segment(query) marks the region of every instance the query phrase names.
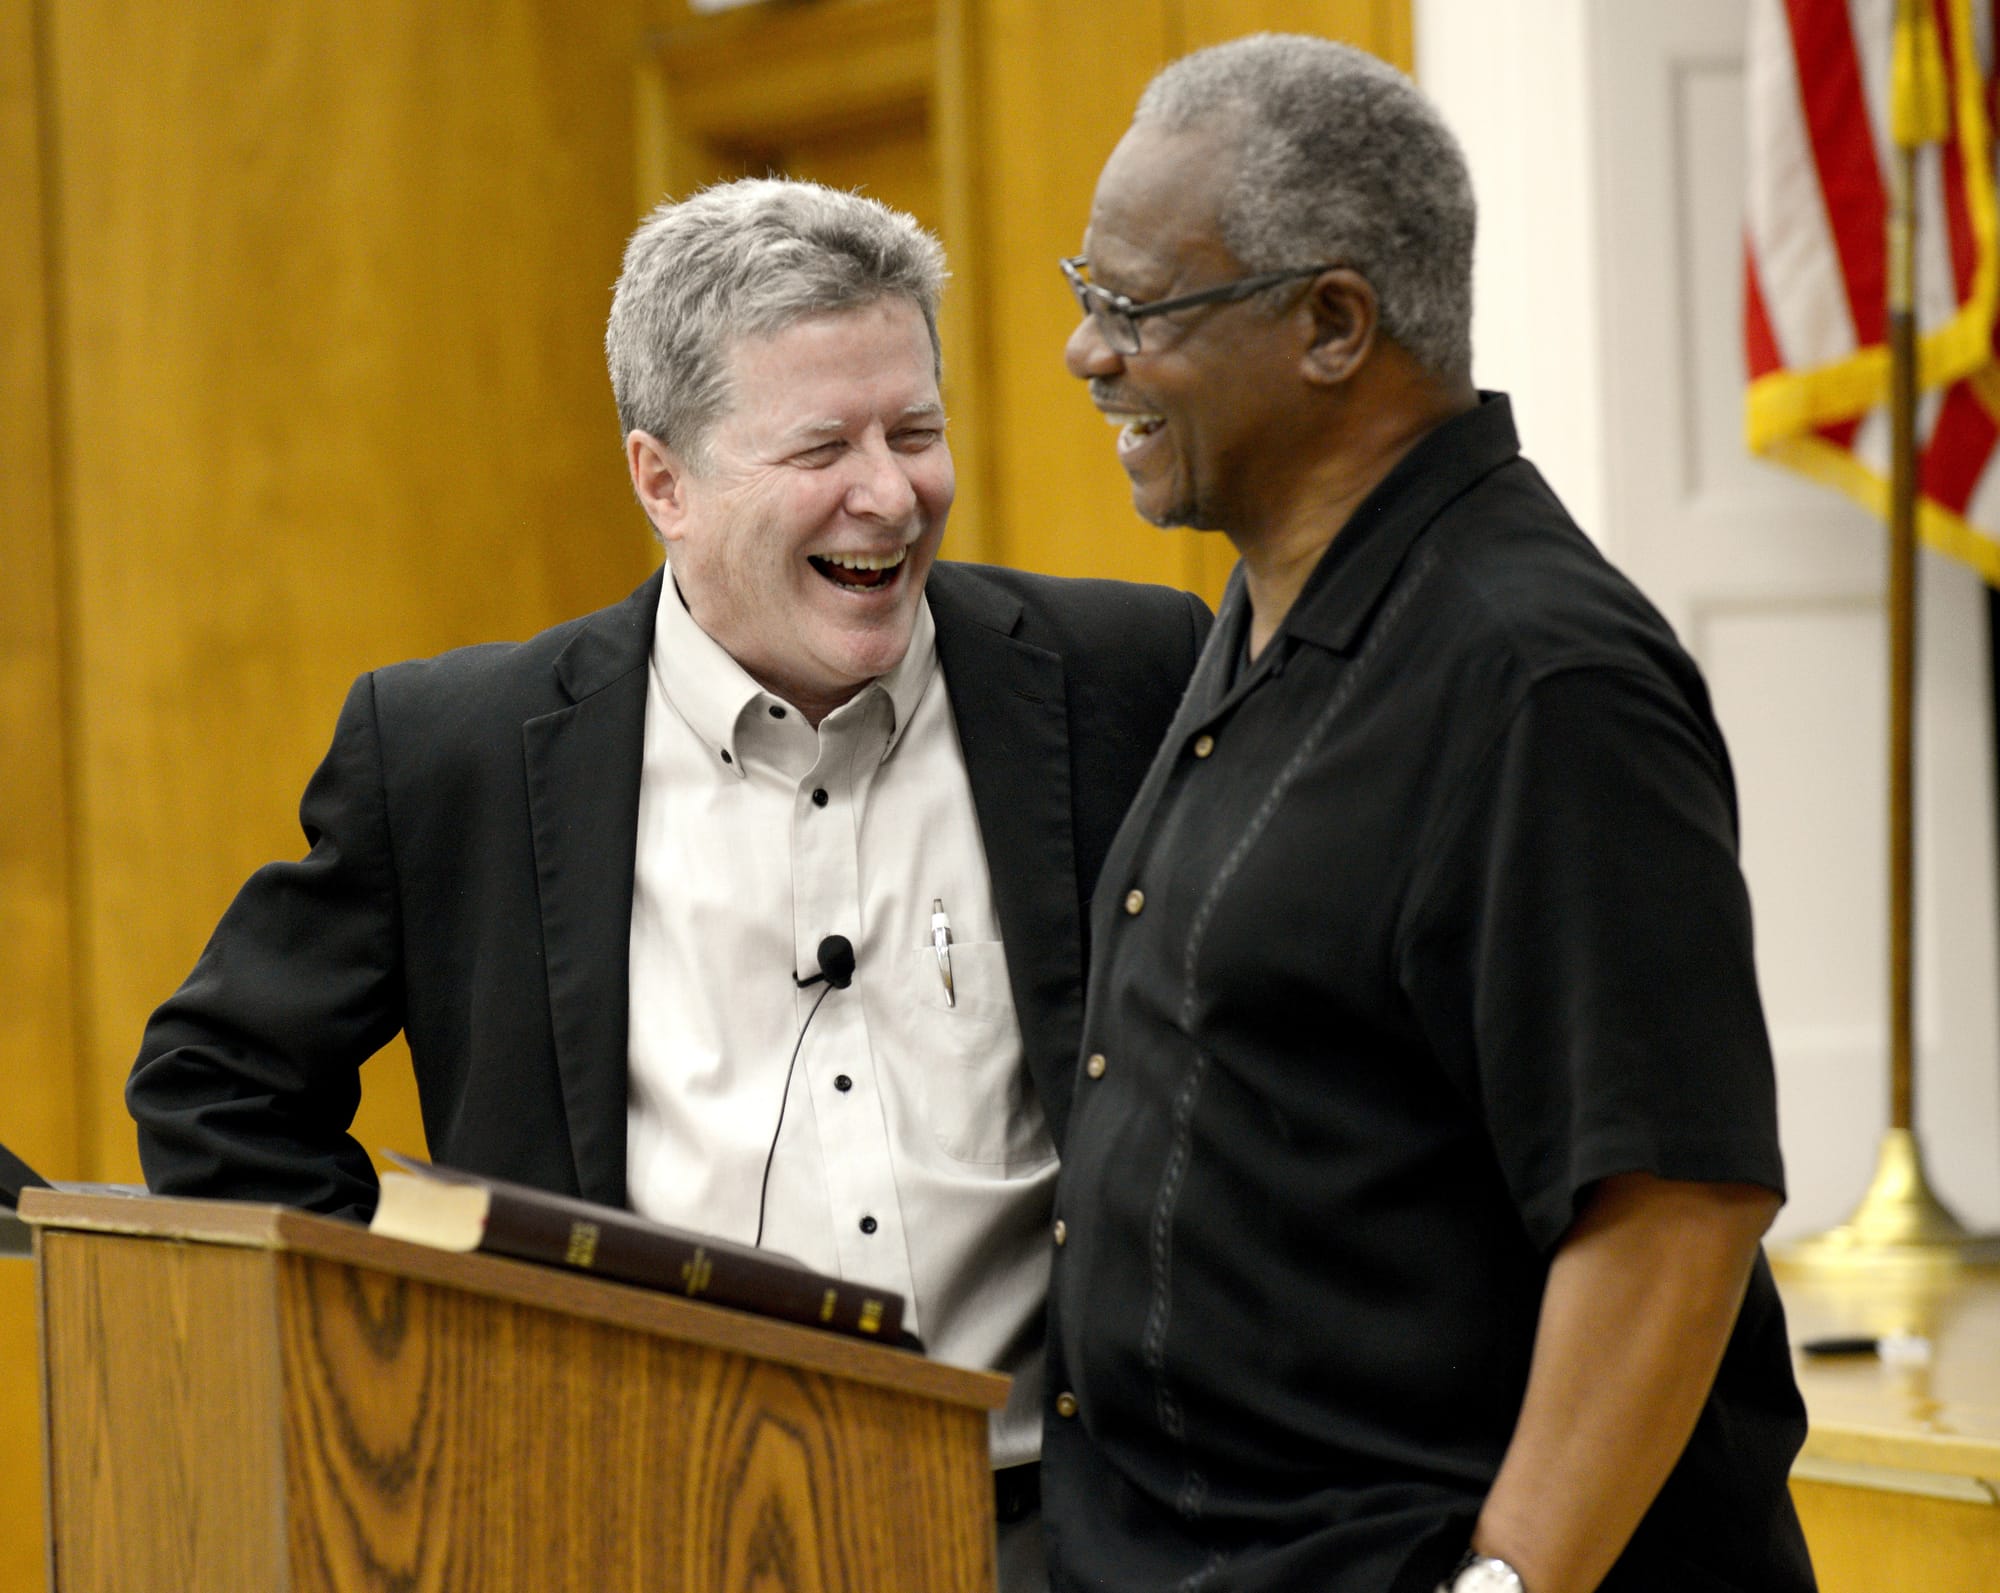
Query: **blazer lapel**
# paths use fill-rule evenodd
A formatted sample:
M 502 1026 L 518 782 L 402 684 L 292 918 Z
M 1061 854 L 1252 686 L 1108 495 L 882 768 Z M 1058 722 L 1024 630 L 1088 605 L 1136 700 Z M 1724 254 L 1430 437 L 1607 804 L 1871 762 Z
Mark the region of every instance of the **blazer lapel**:
M 623 603 L 588 619 L 556 661 L 553 672 L 570 705 L 525 723 L 523 738 L 552 1031 L 580 1192 L 586 1199 L 621 1207 L 626 1203 L 626 1153 L 629 942 L 646 695 L 646 667 L 662 580 L 658 573 Z
M 1067 1086 L 1081 1032 L 1083 948 L 1071 804 L 1069 727 L 1064 666 L 1059 656 L 1015 637 L 1023 612 L 1020 601 L 947 565 L 934 567 L 928 587 L 940 660 L 960 739 L 987 858 L 1026 1061 L 1058 1146 L 1066 1120 Z

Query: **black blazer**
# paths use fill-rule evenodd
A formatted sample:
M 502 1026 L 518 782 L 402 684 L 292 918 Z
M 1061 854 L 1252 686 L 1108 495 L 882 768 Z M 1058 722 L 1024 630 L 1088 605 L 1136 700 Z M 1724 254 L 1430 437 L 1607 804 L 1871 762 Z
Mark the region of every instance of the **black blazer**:
M 402 1029 L 410 1040 L 430 1153 L 440 1161 L 616 1205 L 626 1204 L 628 950 L 648 657 L 662 578 L 658 573 L 623 602 L 517 644 L 490 644 L 378 670 L 357 680 L 299 810 L 309 855 L 258 870 L 228 909 L 186 983 L 153 1014 L 126 1090 L 147 1178 L 155 1191 L 277 1201 L 357 1217 L 373 1209 L 377 1186 L 366 1152 L 347 1132 L 359 1099 L 359 1065 Z M 926 588 L 990 868 L 1028 1067 L 1058 1146 L 1066 1123 L 1081 1024 L 1089 898 L 1112 836 L 1177 705 L 1211 620 L 1198 599 L 1166 589 L 940 563 Z

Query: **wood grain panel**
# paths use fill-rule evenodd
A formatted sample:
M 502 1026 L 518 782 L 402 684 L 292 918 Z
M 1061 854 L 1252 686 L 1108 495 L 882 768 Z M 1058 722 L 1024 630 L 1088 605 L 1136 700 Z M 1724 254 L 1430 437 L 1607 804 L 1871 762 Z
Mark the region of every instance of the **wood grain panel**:
M 978 0 L 983 45 L 975 97 L 989 251 L 981 263 L 993 364 L 989 420 L 995 457 L 990 468 L 1004 562 L 1051 572 L 1178 582 L 1186 533 L 1162 533 L 1136 518 L 1109 431 L 1062 365 L 1062 346 L 1077 322 L 1078 310 L 1057 269 L 1058 258 L 1078 252 L 1099 168 L 1125 129 L 1140 90 L 1175 49 L 1175 17 L 1163 0 L 1113 0 L 1086 6 L 1060 6 L 1023 0 Z
M 40 1399 L 39 1352 L 33 1265 L 23 1259 L 0 1259 L 0 1488 L 0 1588 L 5 1593 L 44 1593 L 48 1553 L 46 1528 L 44 1423 Z
M 1995 1568 L 2000 1566 L 2000 1504 L 1982 1504 L 1794 1479 L 1791 1489 L 1810 1548 L 1821 1593 L 1881 1593 L 1890 1589 L 1922 1590 L 1926 1593 L 1987 1593 L 1994 1585 Z
M 1409 0 L 1180 0 L 1183 50 L 1191 50 L 1239 36 L 1264 31 L 1312 34 L 1357 45 L 1409 72 L 1413 70 L 1413 24 Z
M 915 105 L 898 109 L 878 120 L 818 136 L 782 135 L 764 146 L 765 164 L 792 175 L 844 189 L 857 189 L 911 215 L 933 232 L 941 231 L 941 179 L 931 142 L 927 107 Z
M 49 262 L 43 212 L 41 118 L 33 8 L 12 5 L 0 12 L 0 329 L 0 520 L 5 576 L 0 582 L 0 836 L 0 1014 L 0 1062 L 11 1082 L 2 1135 L 17 1152 L 52 1176 L 76 1176 L 80 1157 L 75 1109 L 69 856 L 56 462 L 53 452 L 46 278 Z
M 78 1128 L 68 799 L 66 788 L 58 498 L 52 442 L 41 133 L 35 6 L 0 6 L 0 572 L 0 873 L 0 1076 L 8 1080 L 0 1139 L 51 1177 L 75 1177 L 85 1164 Z M 32 1268 L 20 1260 L 0 1260 L 0 1591 L 35 1593 L 44 1586 L 43 1448 Z
M 270 1256 L 256 1251 L 173 1245 L 166 1241 L 44 1232 L 40 1237 L 50 1376 L 51 1487 L 57 1531 L 54 1558 L 58 1593 L 127 1593 L 133 1589 L 281 1590 L 285 1585 L 279 1511 L 282 1468 L 277 1414 L 277 1352 L 271 1311 Z
M 656 45 L 672 86 L 674 116 L 706 142 L 754 146 L 775 135 L 811 135 L 864 122 L 896 107 L 928 103 L 933 83 L 935 0 L 823 0 L 811 6 L 753 8 L 716 15 L 693 16 L 683 5 L 667 5 Z M 840 70 L 826 70 L 834 57 Z
M 163 1197 L 137 1201 L 111 1195 L 33 1189 L 22 1198 L 21 1215 L 30 1225 L 125 1235 L 164 1237 L 288 1252 L 379 1272 L 511 1304 L 529 1305 L 608 1325 L 745 1354 L 792 1367 L 985 1411 L 997 1410 L 1006 1403 L 1008 1379 L 999 1374 L 947 1365 L 837 1332 L 823 1331 L 657 1291 L 612 1283 L 598 1276 L 477 1253 L 461 1254 L 383 1238 L 356 1224 L 275 1205 Z
M 501 1302 L 298 1255 L 281 1261 L 293 1485 L 292 1587 L 301 1590 L 390 1585 L 416 1592 L 473 1587 L 498 1593 L 563 1585 L 615 1591 L 677 1585 L 856 1593 L 888 1586 L 966 1593 L 991 1588 L 988 1483 L 982 1415 L 697 1344 L 653 1338 L 528 1304 Z
M 291 815 L 349 678 L 365 667 L 474 640 L 520 635 L 619 597 L 646 572 L 652 545 L 626 487 L 600 345 L 609 289 L 632 217 L 631 76 L 637 9 L 546 0 L 309 0 L 193 12 L 155 0 L 49 7 L 52 128 L 60 159 L 62 454 L 69 462 L 77 790 L 92 1038 L 88 1098 L 106 1133 L 94 1173 L 128 1177 L 135 1169 L 118 1093 L 146 1013 L 183 976 L 235 884 L 260 861 L 304 850 Z
M 998 444 L 991 427 L 991 401 L 997 366 L 987 285 L 992 233 L 984 199 L 985 155 L 977 96 L 985 26 L 973 0 L 939 0 L 935 48 L 936 76 L 931 112 L 932 140 L 939 171 L 940 234 L 946 244 L 951 278 L 940 326 L 945 362 L 945 396 L 951 419 L 950 437 L 959 492 L 943 553 L 952 558 L 989 563 L 1004 562 L 997 492 L 992 474 Z
M 529 1267 L 549 1288 L 496 1287 L 485 1261 L 379 1240 L 358 1228 L 271 1207 L 47 1195 L 30 1214 L 43 1251 L 59 1535 L 57 1592 L 190 1587 L 229 1593 L 397 1588 L 406 1593 L 584 1588 L 603 1593 L 680 1586 L 855 1593 L 906 1586 L 932 1593 L 990 1593 L 994 1576 L 985 1410 L 1005 1381 L 693 1302 L 645 1296 L 657 1321 L 619 1321 L 640 1291 Z M 472 1286 L 424 1278 L 424 1257 Z M 758 1341 L 796 1352 L 791 1363 L 762 1356 Z M 806 1363 L 858 1366 L 872 1382 Z M 358 1265 L 314 1252 L 345 1250 L 368 1258 Z

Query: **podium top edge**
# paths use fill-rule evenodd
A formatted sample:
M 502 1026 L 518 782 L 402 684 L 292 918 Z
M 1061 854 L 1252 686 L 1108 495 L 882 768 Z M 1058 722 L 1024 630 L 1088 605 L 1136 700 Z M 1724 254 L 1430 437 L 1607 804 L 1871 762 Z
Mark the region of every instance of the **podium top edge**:
M 1002 1374 L 951 1365 L 885 1345 L 576 1272 L 482 1253 L 460 1254 L 376 1235 L 363 1225 L 279 1205 L 179 1197 L 30 1189 L 22 1192 L 18 1216 L 40 1235 L 65 1232 L 183 1242 L 279 1252 L 383 1273 L 765 1359 L 975 1409 L 994 1410 L 1004 1405 L 1011 1381 Z
M 177 1239 L 268 1249 L 283 1249 L 319 1228 L 344 1228 L 336 1220 L 276 1205 L 163 1196 L 97 1193 L 49 1188 L 22 1190 L 18 1210 L 19 1218 L 31 1227 Z

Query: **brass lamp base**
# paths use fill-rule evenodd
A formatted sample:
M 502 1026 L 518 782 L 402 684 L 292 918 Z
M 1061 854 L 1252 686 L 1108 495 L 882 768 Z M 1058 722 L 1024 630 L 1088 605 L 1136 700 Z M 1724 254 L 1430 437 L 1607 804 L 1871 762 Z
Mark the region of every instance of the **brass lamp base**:
M 1845 1223 L 1818 1235 L 1773 1249 L 1770 1260 L 1781 1272 L 1811 1275 L 1949 1271 L 1964 1265 L 2000 1263 L 2000 1234 L 1972 1235 L 1938 1199 L 1927 1182 L 1919 1143 L 1908 1129 L 1891 1128 L 1882 1139 L 1875 1174 L 1858 1207 Z

